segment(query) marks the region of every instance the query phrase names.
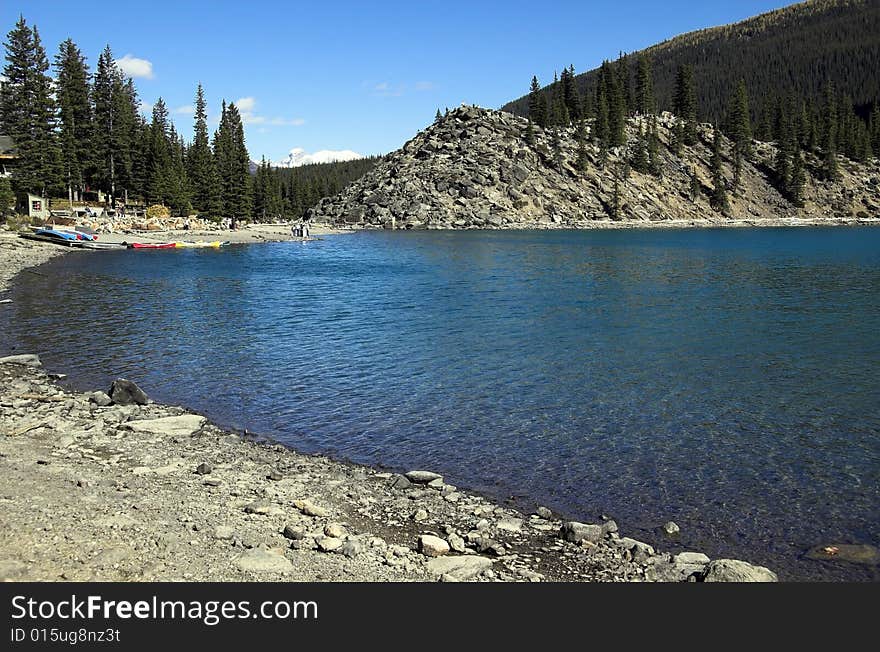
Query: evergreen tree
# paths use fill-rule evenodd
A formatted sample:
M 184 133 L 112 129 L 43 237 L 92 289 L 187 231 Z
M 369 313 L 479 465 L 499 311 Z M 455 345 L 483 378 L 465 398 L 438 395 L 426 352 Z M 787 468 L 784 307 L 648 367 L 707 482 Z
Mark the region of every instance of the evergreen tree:
M 681 144 L 688 145 L 693 145 L 697 143 L 696 120 L 696 98 L 693 77 L 693 68 L 688 65 L 681 65 L 677 73 L 674 101 L 674 111 L 682 125 L 678 134 L 681 139 Z
M 170 138 L 169 113 L 161 96 L 153 106 L 150 130 L 150 144 L 147 163 L 147 201 L 152 204 L 162 204 L 171 207 L 174 194 L 173 173 L 173 162 Z
M 556 126 L 557 127 L 551 127 L 551 146 L 554 165 L 561 170 L 564 162 L 560 135 L 560 127 Z
M 108 44 L 99 57 L 93 87 L 94 117 L 94 125 L 92 147 L 96 161 L 95 181 L 98 188 L 110 194 L 114 201 L 117 195 L 119 156 L 119 143 L 127 136 L 123 134 L 124 126 L 120 118 L 121 94 L 124 88 L 122 74 L 114 60 L 112 52 Z
M 648 167 L 651 174 L 659 177 L 662 173 L 662 164 L 660 158 L 659 150 L 660 144 L 657 129 L 657 121 L 656 116 L 652 115 L 649 122 L 648 137 L 647 145 L 648 151 Z
M 751 155 L 751 133 L 750 112 L 747 92 L 744 80 L 740 79 L 728 110 L 728 130 L 729 136 L 733 143 L 734 171 L 734 187 L 739 188 L 741 181 L 742 165 Z
M 527 125 L 525 133 L 525 139 L 528 145 L 535 145 L 535 135 L 533 122 L 530 116 L 527 120 Z
M 875 101 L 873 109 L 870 116 L 870 134 L 872 151 L 874 155 L 880 157 L 880 101 Z
M 692 167 L 689 176 L 689 196 L 692 202 L 695 202 L 700 195 L 701 191 L 701 184 L 697 176 L 696 169 Z
M 796 206 L 801 208 L 804 204 L 803 195 L 806 178 L 803 159 L 800 146 L 796 145 L 793 155 L 793 163 L 791 169 L 791 175 L 789 181 L 788 192 L 789 200 Z
M 834 88 L 832 83 L 828 82 L 825 88 L 822 127 L 823 176 L 828 180 L 835 181 L 838 177 L 837 161 L 836 157 L 837 151 L 837 109 L 834 96 Z
M 547 127 L 547 112 L 546 99 L 541 91 L 541 87 L 536 76 L 533 76 L 531 83 L 529 98 L 529 103 L 528 116 L 531 121 L 543 128 Z
M 576 169 L 583 172 L 587 169 L 589 164 L 586 147 L 586 128 L 583 120 L 579 120 L 577 128 L 577 150 Z
M 722 137 L 720 129 L 716 128 L 714 134 L 712 156 L 710 165 L 712 174 L 713 184 L 713 189 L 710 203 L 715 210 L 726 216 L 730 215 L 730 208 L 727 196 L 726 187 L 726 182 L 723 173 L 722 163 L 721 142 Z
M 252 183 L 250 175 L 250 161 L 245 142 L 243 125 L 240 114 L 233 102 L 226 107 L 228 136 L 228 171 L 229 197 L 228 208 L 232 217 L 245 218 L 252 214 Z
M 643 53 L 639 55 L 636 82 L 636 112 L 643 115 L 654 114 L 656 111 L 656 104 L 654 95 L 651 62 L 647 55 Z
M 17 191 L 32 192 L 46 197 L 50 191 L 63 188 L 61 154 L 56 132 L 57 122 L 57 107 L 55 102 L 51 79 L 48 75 L 49 64 L 36 27 L 29 28 L 24 18 L 20 17 L 14 28 L 8 33 L 5 45 L 7 62 L 3 70 L 5 78 L 0 99 L 0 124 L 5 134 L 13 137 L 17 150 L 18 160 L 12 176 L 13 185 Z
M 626 141 L 626 134 L 625 130 L 626 124 L 627 105 L 623 85 L 623 76 L 620 72 L 620 63 L 616 73 L 612 68 L 610 62 L 607 66 L 606 82 L 608 87 L 606 93 L 608 104 L 609 138 L 611 147 L 624 145 Z
M 581 117 L 581 109 L 580 102 L 574 80 L 575 74 L 573 65 L 570 65 L 568 69 L 564 69 L 561 76 L 562 92 L 563 99 L 570 121 L 577 122 Z
M 641 124 L 631 152 L 631 164 L 632 168 L 641 173 L 647 173 L 649 170 L 649 162 L 648 155 L 647 140 L 644 128 Z
M 67 187 L 69 200 L 79 199 L 86 186 L 86 179 L 91 167 L 91 155 L 89 147 L 92 136 L 92 118 L 90 100 L 89 74 L 85 59 L 71 38 L 61 44 L 55 59 L 56 80 L 56 96 L 59 108 L 60 126 L 60 145 L 64 179 Z
M 15 201 L 15 195 L 10 180 L 5 177 L 0 177 L 0 221 L 4 218 L 12 211 Z
M 780 102 L 779 106 L 778 129 L 777 152 L 775 160 L 774 170 L 777 187 L 786 197 L 790 196 L 792 161 L 794 155 L 796 140 L 791 120 L 790 109 L 786 102 Z
M 628 61 L 628 57 L 625 53 L 621 52 L 615 66 L 615 76 L 620 95 L 621 106 L 624 118 L 633 110 L 634 106 L 631 81 L 630 69 Z
M 203 87 L 200 83 L 197 88 L 195 107 L 194 137 L 187 161 L 188 165 L 188 174 L 192 190 L 192 201 L 193 207 L 197 212 L 216 217 L 222 215 L 222 204 L 220 198 L 220 181 L 214 157 L 210 148 L 207 123 L 207 104 L 204 97 Z
M 599 75 L 596 91 L 596 116 L 593 135 L 603 154 L 611 147 L 612 143 L 610 121 L 610 91 L 609 68 L 607 61 L 602 64 Z
M 439 108 L 438 108 L 435 115 L 434 122 L 437 123 L 441 121 L 442 117 Z
M 169 169 L 169 193 L 168 202 L 175 214 L 180 215 L 188 215 L 192 210 L 190 185 L 186 171 L 185 156 L 185 145 L 182 137 L 178 135 L 173 124 L 169 124 L 169 139 L 171 159 Z

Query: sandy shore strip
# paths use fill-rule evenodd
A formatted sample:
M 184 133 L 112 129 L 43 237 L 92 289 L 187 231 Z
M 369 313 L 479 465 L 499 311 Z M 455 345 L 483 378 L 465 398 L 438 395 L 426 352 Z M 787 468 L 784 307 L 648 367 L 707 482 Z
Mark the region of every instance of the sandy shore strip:
M 139 390 L 122 383 L 85 393 L 64 388 L 57 370 L 45 370 L 35 356 L 19 355 L 0 359 L 0 579 L 18 581 L 775 581 L 777 576 L 768 569 L 733 560 L 711 560 L 700 552 L 664 553 L 620 533 L 613 520 L 596 523 L 566 522 L 543 507 L 528 515 L 446 483 L 438 473 L 416 469 L 401 475 L 300 453 L 221 428 L 183 408 L 153 403 Z M 43 273 L 33 267 L 69 249 L 0 233 L 0 301 L 16 273 Z M 252 242 L 273 238 L 271 233 L 258 232 Z

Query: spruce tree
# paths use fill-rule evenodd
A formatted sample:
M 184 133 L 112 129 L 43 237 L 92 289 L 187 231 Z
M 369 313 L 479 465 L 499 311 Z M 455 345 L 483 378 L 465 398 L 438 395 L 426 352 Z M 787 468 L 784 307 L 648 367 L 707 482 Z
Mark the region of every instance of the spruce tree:
M 434 120 L 435 124 L 441 121 L 442 117 L 440 110 L 437 108 Z
M 229 159 L 231 197 L 230 205 L 232 217 L 245 218 L 252 214 L 252 181 L 250 175 L 250 161 L 245 142 L 243 123 L 239 111 L 233 102 L 227 106 L 228 122 L 231 138 L 230 161 Z
M 870 115 L 870 119 L 869 123 L 870 127 L 870 134 L 872 151 L 875 156 L 880 157 L 880 101 L 875 101 L 873 109 Z
M 172 206 L 174 194 L 173 179 L 173 162 L 170 136 L 169 113 L 161 96 L 153 106 L 152 117 L 150 128 L 150 146 L 148 154 L 147 171 L 147 201 L 152 204 L 162 204 L 168 206 Z
M 561 78 L 563 99 L 570 121 L 575 122 L 579 121 L 581 117 L 581 109 L 579 97 L 575 85 L 575 74 L 573 65 L 570 65 L 568 69 L 564 69 Z
M 751 131 L 750 112 L 747 92 L 744 80 L 740 79 L 735 92 L 730 102 L 728 113 L 728 130 L 729 136 L 733 143 L 734 173 L 734 187 L 739 189 L 741 182 L 741 177 L 743 161 L 749 159 L 751 155 Z
M 779 107 L 778 129 L 777 152 L 775 159 L 774 172 L 777 187 L 784 196 L 790 197 L 792 162 L 795 150 L 796 140 L 792 123 L 789 105 L 784 102 L 780 102 Z
M 657 128 L 657 118 L 653 114 L 650 118 L 649 123 L 647 147 L 648 151 L 648 168 L 650 173 L 656 176 L 661 176 L 662 172 L 662 164 L 659 151 L 660 146 Z
M 222 206 L 220 200 L 220 182 L 214 158 L 210 148 L 207 123 L 207 106 L 202 85 L 198 84 L 195 105 L 194 130 L 194 137 L 187 161 L 188 165 L 188 174 L 192 191 L 192 203 L 195 211 L 218 218 L 222 212 Z
M 173 124 L 169 124 L 169 141 L 171 158 L 169 168 L 169 195 L 168 202 L 176 215 L 188 215 L 192 210 L 190 185 L 186 171 L 185 156 L 185 145 L 182 137 L 178 135 Z
M 576 169 L 581 172 L 585 171 L 588 167 L 589 162 L 586 147 L 586 128 L 583 120 L 579 120 L 577 128 L 577 150 Z
M 788 199 L 796 206 L 801 208 L 804 204 L 803 194 L 806 178 L 803 159 L 800 146 L 796 144 L 793 154 L 793 162 L 791 168 L 791 174 L 788 187 Z
M 533 76 L 530 88 L 528 113 L 530 120 L 542 128 L 546 128 L 547 124 L 547 112 L 546 99 L 543 94 L 540 85 L 536 76 Z
M 679 133 L 682 145 L 693 145 L 697 143 L 696 120 L 696 98 L 693 77 L 693 68 L 688 65 L 681 65 L 677 73 L 674 100 L 674 110 L 679 120 L 682 124 Z
M 90 145 L 92 134 L 92 117 L 90 101 L 89 74 L 85 59 L 71 38 L 61 44 L 55 59 L 56 80 L 56 96 L 59 108 L 60 126 L 60 142 L 63 172 L 69 200 L 79 199 L 86 186 L 86 181 L 91 165 L 91 156 Z
M 622 84 L 623 80 L 619 70 L 615 72 L 609 62 L 607 66 L 606 82 L 607 86 L 606 95 L 608 103 L 609 138 L 611 147 L 620 146 L 626 144 L 626 120 L 627 108 L 625 94 Z
M 837 109 L 833 84 L 829 81 L 825 86 L 822 127 L 823 176 L 828 180 L 833 181 L 838 179 L 837 158 L 837 138 L 838 122 Z
M 695 202 L 700 195 L 701 191 L 701 184 L 697 176 L 696 169 L 692 167 L 689 176 L 689 196 L 692 202 Z
M 13 138 L 17 151 L 18 159 L 12 178 L 14 188 L 20 192 L 30 192 L 44 196 L 63 187 L 61 152 L 56 133 L 57 121 L 57 111 L 51 79 L 48 74 L 49 64 L 36 27 L 30 28 L 21 16 L 14 28 L 8 33 L 5 45 L 7 62 L 3 70 L 5 78 L 0 99 L 0 124 L 5 134 Z
M 656 105 L 653 88 L 653 78 L 652 74 L 651 61 L 648 56 L 643 53 L 639 55 L 636 82 L 636 112 L 643 115 L 653 114 L 656 110 Z
M 93 84 L 94 123 L 92 147 L 96 162 L 95 179 L 98 188 L 110 194 L 115 200 L 117 189 L 117 163 L 118 153 L 116 145 L 120 138 L 119 109 L 118 97 L 122 74 L 115 63 L 111 49 L 108 44 L 99 57 Z
M 720 129 L 716 128 L 714 134 L 712 156 L 710 165 L 712 174 L 713 188 L 710 204 L 715 210 L 726 216 L 730 215 L 730 208 L 727 196 L 726 187 L 726 182 L 723 173 L 722 163 L 721 142 L 722 137 Z
M 647 140 L 644 127 L 640 125 L 638 133 L 632 148 L 631 157 L 631 164 L 632 168 L 641 173 L 647 173 L 649 170 L 649 160 L 648 155 Z

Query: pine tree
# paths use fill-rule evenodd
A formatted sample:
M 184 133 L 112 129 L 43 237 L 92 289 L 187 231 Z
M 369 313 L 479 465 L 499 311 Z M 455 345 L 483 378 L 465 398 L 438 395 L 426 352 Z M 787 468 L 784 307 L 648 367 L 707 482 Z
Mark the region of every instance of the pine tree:
M 49 64 L 36 27 L 29 28 L 24 18 L 20 17 L 14 28 L 8 33 L 5 45 L 7 63 L 2 71 L 5 78 L 0 106 L 0 125 L 5 133 L 13 138 L 17 149 L 18 161 L 13 173 L 12 181 L 16 190 L 36 193 L 46 197 L 53 190 L 60 190 L 63 186 L 61 152 L 56 133 L 57 121 L 57 111 L 51 79 L 48 75 Z
M 654 114 L 656 110 L 656 105 L 653 88 L 653 78 L 652 74 L 651 61 L 648 56 L 643 53 L 639 55 L 636 82 L 636 112 L 643 115 Z
M 56 96 L 59 108 L 60 126 L 60 144 L 64 178 L 67 188 L 69 201 L 79 198 L 86 187 L 86 180 L 92 164 L 89 146 L 92 135 L 92 118 L 90 100 L 89 74 L 85 59 L 71 38 L 61 44 L 55 59 L 56 80 Z
M 437 123 L 441 121 L 442 120 L 442 116 L 440 112 L 439 108 L 438 108 L 435 115 L 434 122 Z
M 824 92 L 824 101 L 822 127 L 823 173 L 826 180 L 834 181 L 838 179 L 837 158 L 837 142 L 838 120 L 833 83 L 827 82 Z
M 628 55 L 620 51 L 619 57 L 616 63 L 615 78 L 619 89 L 621 106 L 624 118 L 634 109 L 634 103 L 632 93 L 630 69 L 628 61 Z
M 4 177 L 0 177 L 0 220 L 6 217 L 11 210 L 15 202 L 15 195 L 10 180 Z
M 184 157 L 185 145 L 182 137 L 178 135 L 173 124 L 169 124 L 169 141 L 171 158 L 169 168 L 169 177 L 168 181 L 169 193 L 168 202 L 176 215 L 187 215 L 192 211 L 191 192 Z
M 541 87 L 536 76 L 533 76 L 531 83 L 529 98 L 529 119 L 542 128 L 547 128 L 547 112 L 546 99 L 541 91 Z
M 570 65 L 568 69 L 564 69 L 561 78 L 563 99 L 570 121 L 577 122 L 581 117 L 581 108 L 579 99 L 575 84 L 575 74 L 573 65 Z
M 679 134 L 681 138 L 681 144 L 688 145 L 693 145 L 697 143 L 696 120 L 696 98 L 693 77 L 693 68 L 688 65 L 681 65 L 677 73 L 674 101 L 674 110 L 682 124 Z
M 98 188 L 106 192 L 115 200 L 117 192 L 117 163 L 118 153 L 116 145 L 120 137 L 119 108 L 118 98 L 122 75 L 114 60 L 112 52 L 108 44 L 99 57 L 93 87 L 94 123 L 92 147 L 96 161 L 95 180 Z
M 596 141 L 604 155 L 611 146 L 610 114 L 609 110 L 610 102 L 610 96 L 608 65 L 606 60 L 600 70 L 596 90 L 596 116 L 593 134 Z
M 202 85 L 199 83 L 196 95 L 194 125 L 194 137 L 187 161 L 188 165 L 188 174 L 192 190 L 192 201 L 193 207 L 197 212 L 218 218 L 222 213 L 222 207 L 220 199 L 220 181 L 214 157 L 210 148 L 207 123 L 207 106 Z
M 641 124 L 631 153 L 631 164 L 632 168 L 641 173 L 647 173 L 649 170 L 649 164 L 647 146 L 647 140 L 644 128 Z
M 626 131 L 625 133 L 627 108 L 625 94 L 623 86 L 623 75 L 619 72 L 622 64 L 618 64 L 618 70 L 614 71 L 609 62 L 607 69 L 606 82 L 608 86 L 606 94 L 608 101 L 608 112 L 610 144 L 612 147 L 624 145 L 626 141 Z
M 804 168 L 804 164 L 800 146 L 796 144 L 793 156 L 793 163 L 791 169 L 791 174 L 788 187 L 788 194 L 789 200 L 796 206 L 801 208 L 804 204 L 803 195 L 806 178 Z
M 583 120 L 579 120 L 577 128 L 577 149 L 576 170 L 583 172 L 588 168 L 589 162 L 586 147 L 586 128 Z
M 562 151 L 560 132 L 561 128 L 557 126 L 558 127 L 551 127 L 551 146 L 554 165 L 561 170 L 564 161 Z
M 751 133 L 750 112 L 747 92 L 744 80 L 740 79 L 735 92 L 730 102 L 728 113 L 728 130 L 729 136 L 733 143 L 734 171 L 734 187 L 739 189 L 741 182 L 741 177 L 743 161 L 749 159 L 751 155 Z
M 701 193 L 701 184 L 697 176 L 696 169 L 692 167 L 689 176 L 689 196 L 692 202 L 696 202 Z
M 871 147 L 874 155 L 880 157 L 880 101 L 875 101 L 873 109 L 870 116 L 870 127 Z
M 227 106 L 228 122 L 231 139 L 231 144 L 229 164 L 230 178 L 230 207 L 232 216 L 244 218 L 252 214 L 252 181 L 250 175 L 250 160 L 245 143 L 244 130 L 240 114 L 233 102 Z
M 787 103 L 779 102 L 779 116 L 777 121 L 779 135 L 776 143 L 777 151 L 774 167 L 775 178 L 777 187 L 786 197 L 790 197 L 792 166 L 792 160 L 794 155 L 796 140 L 791 119 L 790 109 Z
M 730 215 L 730 208 L 727 196 L 726 187 L 726 182 L 723 173 L 722 163 L 721 144 L 722 135 L 720 129 L 716 128 L 714 134 L 712 156 L 710 165 L 712 174 L 713 184 L 713 189 L 710 203 L 715 210 L 726 216 Z
M 174 193 L 172 176 L 173 172 L 173 163 L 170 139 L 170 130 L 168 110 L 161 96 L 153 106 L 150 130 L 150 145 L 147 166 L 147 199 L 149 203 L 171 206 Z
M 659 138 L 657 130 L 657 121 L 656 116 L 652 115 L 649 122 L 648 137 L 647 145 L 648 151 L 648 164 L 649 172 L 656 176 L 661 176 L 662 172 L 662 165 L 659 152 Z

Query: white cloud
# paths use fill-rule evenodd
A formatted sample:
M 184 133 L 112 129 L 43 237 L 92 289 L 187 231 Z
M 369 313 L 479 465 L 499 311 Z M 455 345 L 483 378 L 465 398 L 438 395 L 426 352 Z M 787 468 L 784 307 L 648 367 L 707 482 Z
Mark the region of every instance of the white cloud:
M 257 102 L 253 96 L 246 96 L 238 99 L 234 104 L 238 108 L 243 124 L 279 126 L 300 126 L 305 124 L 305 120 L 300 118 L 269 117 L 255 113 Z
M 309 164 L 320 163 L 324 163 L 354 160 L 364 158 L 362 154 L 349 150 L 322 150 L 309 154 L 302 148 L 293 148 L 285 159 L 272 163 L 273 166 L 278 167 L 291 168 Z
M 172 114 L 183 115 L 195 115 L 195 107 L 192 105 L 183 105 L 172 110 Z
M 153 103 L 148 103 L 142 100 L 141 100 L 139 104 L 139 109 L 141 113 L 145 116 L 151 116 L 153 108 Z
M 386 81 L 373 84 L 364 84 L 369 87 L 369 89 L 371 94 L 378 97 L 397 97 L 403 95 L 405 88 L 403 84 L 394 85 Z
M 135 57 L 130 54 L 126 54 L 125 56 L 115 61 L 117 65 L 124 74 L 130 77 L 151 79 L 154 77 L 153 70 L 153 64 L 148 60 Z
M 435 89 L 435 83 L 428 81 L 420 81 L 415 84 L 415 91 L 429 91 Z
M 252 113 L 256 106 L 256 101 L 254 97 L 243 97 L 238 99 L 235 103 L 236 106 L 242 114 L 247 113 Z

